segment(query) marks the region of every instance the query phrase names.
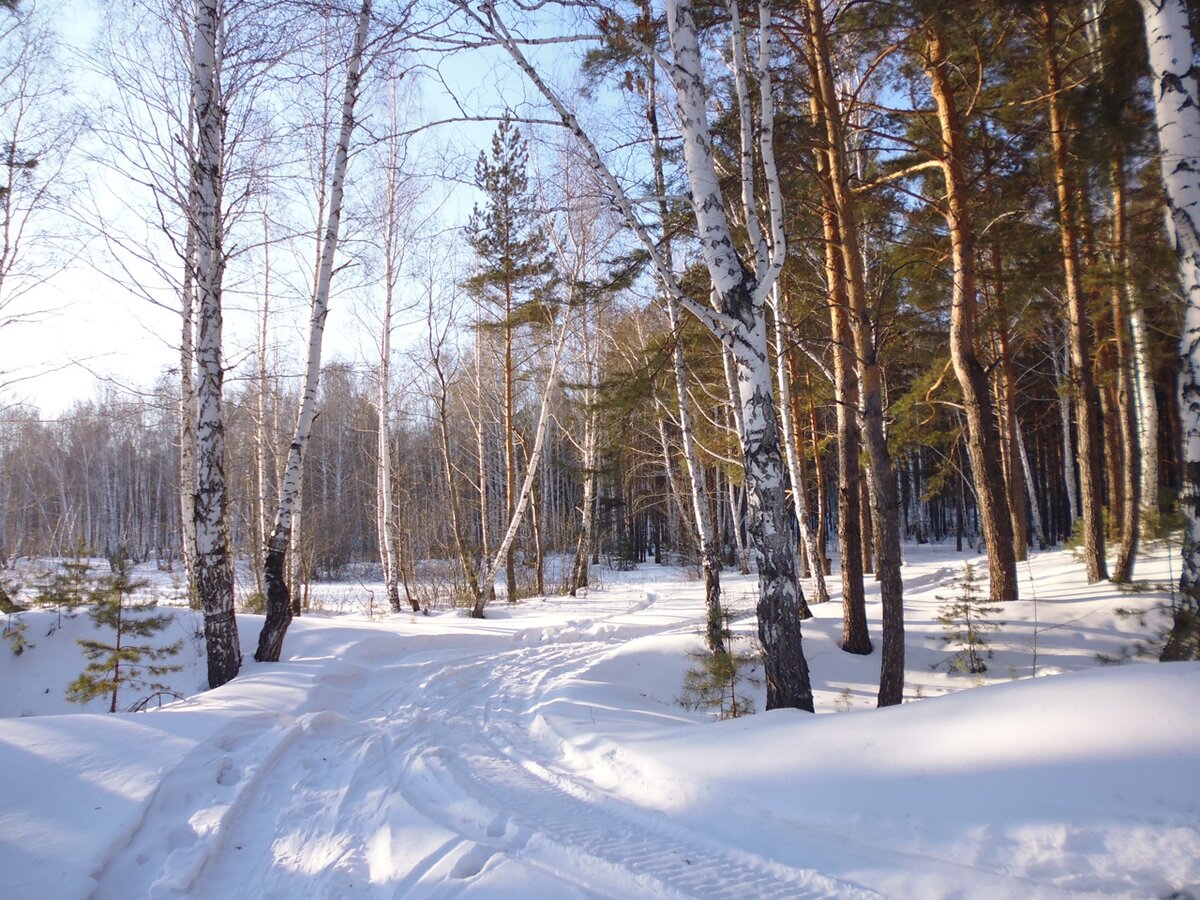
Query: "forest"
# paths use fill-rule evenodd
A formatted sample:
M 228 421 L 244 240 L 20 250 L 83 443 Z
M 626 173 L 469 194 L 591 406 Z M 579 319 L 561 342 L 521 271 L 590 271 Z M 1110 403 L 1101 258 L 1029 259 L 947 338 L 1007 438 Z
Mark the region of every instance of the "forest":
M 719 622 L 721 569 L 757 570 L 769 706 L 811 707 L 798 624 L 840 578 L 846 652 L 869 653 L 862 585 L 878 580 L 884 608 L 880 705 L 899 702 L 903 684 L 902 541 L 986 547 L 989 599 L 1018 600 L 1016 566 L 1033 550 L 1073 541 L 1087 558 L 1087 580 L 1132 581 L 1139 540 L 1188 524 L 1181 598 L 1163 658 L 1196 656 L 1193 450 L 1192 311 L 1197 301 L 1195 11 L 1181 2 L 903 3 L 460 3 L 201 2 L 141 1 L 134 10 L 107 10 L 77 65 L 107 88 L 68 93 L 48 11 L 20 2 L 4 14 L 6 174 L 0 304 L 12 335 L 37 311 L 37 293 L 90 216 L 104 234 L 86 252 L 128 291 L 177 315 L 179 364 L 137 395 L 109 387 L 48 421 L 31 405 L 11 402 L 0 426 L 0 552 L 4 559 L 90 551 L 178 567 L 205 616 L 212 686 L 237 674 L 234 606 L 252 594 L 268 613 L 256 658 L 277 660 L 290 617 L 302 613 L 309 583 L 378 562 L 393 611 L 448 596 L 482 617 L 489 603 L 585 586 L 589 560 L 687 560 L 702 567 L 712 623 Z M 329 322 L 359 340 L 353 359 L 321 354 Z M 494 101 L 463 72 L 484 64 L 506 74 Z M 250 559 L 254 583 L 235 599 L 232 559 Z M 453 132 L 489 134 L 473 159 Z M 417 575 L 422 564 L 442 560 L 437 585 Z M 547 558 L 567 561 L 547 584 Z
M 0 0 L 0 770 L 0 866 L 15 897 L 923 897 L 1200 896 L 1200 164 L 1200 7 L 1188 0 L 196 0 Z

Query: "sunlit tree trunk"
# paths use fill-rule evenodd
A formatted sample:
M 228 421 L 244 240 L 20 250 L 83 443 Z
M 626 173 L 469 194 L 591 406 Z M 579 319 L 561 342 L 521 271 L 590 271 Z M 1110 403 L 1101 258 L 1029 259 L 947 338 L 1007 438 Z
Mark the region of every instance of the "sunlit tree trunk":
M 362 64 L 372 6 L 371 0 L 364 0 L 357 18 L 355 35 L 348 64 L 341 113 L 341 122 L 330 179 L 330 197 L 324 230 L 324 238 L 311 310 L 308 355 L 301 405 L 280 488 L 280 497 L 272 533 L 266 549 L 264 571 L 267 588 L 267 612 L 255 656 L 259 662 L 279 660 L 285 635 L 293 614 L 293 607 L 284 570 L 284 564 L 292 529 L 292 516 L 300 493 L 304 453 L 315 415 L 325 323 L 328 311 L 335 256 L 338 243 L 351 136 L 355 125 L 354 110 L 358 98 Z
M 1065 115 L 1063 110 L 1061 76 L 1058 62 L 1054 7 L 1051 0 L 1044 0 L 1041 7 L 1054 177 L 1057 197 L 1067 300 L 1071 393 L 1076 415 L 1080 468 L 1079 486 L 1083 517 L 1084 553 L 1089 584 L 1107 578 L 1102 508 L 1101 436 L 1099 418 L 1099 397 L 1092 374 L 1092 331 L 1082 284 L 1077 213 L 1073 181 L 1069 167 Z
M 975 350 L 976 302 L 974 272 L 975 254 L 973 229 L 970 218 L 970 203 L 962 167 L 962 134 L 956 102 L 950 80 L 944 36 L 936 25 L 928 29 L 926 68 L 938 113 L 941 142 L 939 157 L 947 193 L 945 214 L 950 236 L 953 265 L 953 291 L 950 328 L 951 358 L 962 392 L 968 426 L 967 446 L 971 461 L 982 528 L 988 555 L 990 597 L 991 601 L 1018 600 L 1018 592 L 1011 512 L 1000 460 L 999 445 L 987 376 Z
M 1186 300 L 1181 338 L 1180 414 L 1183 437 L 1183 481 L 1179 503 L 1186 522 L 1180 590 L 1181 600 L 1175 612 L 1172 630 L 1162 654 L 1164 661 L 1200 657 L 1200 223 L 1200 92 L 1195 65 L 1197 49 L 1184 0 L 1139 0 L 1145 23 L 1159 141 L 1161 165 L 1167 203 L 1167 230 L 1176 253 L 1178 277 Z
M 876 550 L 878 577 L 880 583 L 883 621 L 883 648 L 878 703 L 882 706 L 900 704 L 903 698 L 904 664 L 903 589 L 900 571 L 899 504 L 896 479 L 884 431 L 884 403 L 881 374 L 866 295 L 856 215 L 849 188 L 843 116 L 835 88 L 823 9 L 819 0 L 805 0 L 825 135 L 834 208 L 837 216 L 851 326 L 859 369 L 864 442 L 871 468 L 870 479 L 878 540 Z
M 196 527 L 196 589 L 203 609 L 209 686 L 213 689 L 236 677 L 242 660 L 233 607 L 233 570 L 229 544 L 223 400 L 222 324 L 222 286 L 224 267 L 222 204 L 224 115 L 217 48 L 222 25 L 219 0 L 198 0 L 195 8 L 196 22 L 193 45 L 193 105 L 196 123 L 196 145 L 191 175 L 194 206 L 191 212 L 196 234 L 195 276 L 198 307 L 199 334 L 196 349 L 197 376 L 196 481 L 195 519 Z

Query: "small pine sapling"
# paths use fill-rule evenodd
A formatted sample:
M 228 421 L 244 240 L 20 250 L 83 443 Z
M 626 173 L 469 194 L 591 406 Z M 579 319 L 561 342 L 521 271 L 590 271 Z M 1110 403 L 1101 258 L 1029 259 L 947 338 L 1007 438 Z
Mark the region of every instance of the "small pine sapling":
M 712 649 L 706 644 L 705 648 L 693 651 L 688 654 L 694 665 L 685 673 L 682 693 L 678 701 L 688 709 L 714 711 L 719 719 L 729 719 L 753 714 L 755 710 L 753 700 L 744 693 L 746 686 L 756 684 L 749 671 L 757 660 L 757 654 L 732 649 L 735 639 L 730 627 L 732 613 L 723 609 L 720 613 L 721 619 L 719 649 Z M 711 640 L 710 625 L 706 624 L 705 633 L 706 642 Z
M 21 656 L 25 650 L 34 646 L 25 635 L 28 624 L 12 613 L 7 613 L 5 624 L 2 632 L 0 632 L 0 637 L 7 641 L 14 655 Z
M 90 570 L 92 565 L 81 546 L 73 560 L 63 560 L 58 571 L 42 576 L 42 583 L 33 601 L 36 606 L 56 609 L 57 616 L 46 635 L 52 634 L 61 627 L 64 614 L 69 618 L 74 616 L 75 608 L 88 602 L 91 585 Z
M 20 585 L 5 576 L 0 576 L 0 612 L 6 616 L 5 624 L 0 636 L 8 642 L 14 655 L 20 656 L 26 649 L 34 646 L 25 636 L 28 623 L 22 621 L 19 615 L 25 608 L 18 604 L 13 598 L 19 595 Z
M 992 657 L 987 634 L 1006 623 L 987 620 L 989 616 L 1001 611 L 1001 607 L 991 604 L 981 595 L 978 574 L 972 564 L 966 563 L 957 583 L 960 592 L 954 597 L 937 596 L 944 604 L 940 609 L 937 619 L 947 632 L 941 637 L 945 644 L 960 647 L 946 662 L 949 671 L 981 674 L 988 670 L 983 656 Z
M 78 642 L 89 662 L 84 672 L 69 685 L 66 696 L 69 701 L 84 703 L 101 696 L 110 695 L 109 712 L 117 712 L 119 691 L 124 686 L 140 689 L 166 690 L 166 686 L 149 680 L 179 670 L 181 666 L 165 664 L 161 661 L 180 652 L 182 640 L 163 648 L 131 641 L 150 638 L 171 623 L 172 617 L 167 614 L 151 614 L 157 605 L 157 600 L 135 601 L 132 594 L 147 585 L 147 581 L 133 579 L 123 559 L 112 574 L 99 579 L 87 596 L 92 604 L 89 614 L 96 625 L 113 629 L 112 643 L 91 639 L 82 639 Z

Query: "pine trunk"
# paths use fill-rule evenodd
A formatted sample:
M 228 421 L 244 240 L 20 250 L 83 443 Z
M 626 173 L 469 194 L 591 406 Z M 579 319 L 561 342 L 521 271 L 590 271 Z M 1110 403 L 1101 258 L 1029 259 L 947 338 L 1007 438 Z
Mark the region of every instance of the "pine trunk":
M 1067 300 L 1071 392 L 1076 415 L 1080 468 L 1079 487 L 1083 518 L 1084 553 L 1089 584 L 1107 578 L 1102 508 L 1101 434 L 1098 415 L 1099 397 L 1092 374 L 1092 331 L 1082 284 L 1076 203 L 1068 156 L 1066 128 L 1061 96 L 1062 89 L 1055 32 L 1055 15 L 1052 0 L 1043 0 L 1042 13 L 1049 114 L 1052 140 L 1054 177 L 1057 196 Z
M 837 524 L 843 604 L 843 630 L 841 646 L 845 652 L 863 655 L 873 652 L 866 618 L 863 556 L 863 519 L 860 499 L 861 467 L 861 434 L 858 423 L 858 381 L 849 316 L 844 267 L 841 256 L 841 243 L 834 203 L 827 155 L 819 153 L 817 161 L 818 178 L 825 200 L 822 211 L 825 252 L 825 276 L 833 344 L 838 474 L 838 511 Z M 814 120 L 821 122 L 821 106 L 814 96 L 811 101 Z
M 836 94 L 822 6 L 818 0 L 806 0 L 818 85 L 827 140 L 828 166 L 841 246 L 854 346 L 859 363 L 864 440 L 871 469 L 868 481 L 872 494 L 877 541 L 876 553 L 883 619 L 883 645 L 878 702 L 879 706 L 896 705 L 903 701 L 904 661 L 903 591 L 902 581 L 897 482 L 884 432 L 884 400 L 881 373 L 866 294 L 856 215 L 849 188 L 845 141 L 840 104 Z
M 962 168 L 962 136 L 957 105 L 950 83 L 944 38 L 939 27 L 929 28 L 926 67 L 938 113 L 941 132 L 940 160 L 947 192 L 946 220 L 949 229 L 954 270 L 950 331 L 951 360 L 963 394 L 963 403 L 968 425 L 967 440 L 989 565 L 990 600 L 996 602 L 1019 599 L 1011 513 L 1003 475 L 988 378 L 975 350 L 975 325 L 974 236 L 970 218 L 970 203 Z

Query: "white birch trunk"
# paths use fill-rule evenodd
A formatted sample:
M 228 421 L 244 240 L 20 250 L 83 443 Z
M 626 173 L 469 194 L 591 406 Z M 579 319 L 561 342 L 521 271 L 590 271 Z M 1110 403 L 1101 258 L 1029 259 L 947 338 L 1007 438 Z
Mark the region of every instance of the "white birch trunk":
M 476 593 L 475 602 L 471 612 L 472 618 L 482 618 L 490 593 L 488 585 L 494 585 L 495 577 L 504 563 L 509 549 L 514 542 L 529 504 L 544 446 L 544 441 L 553 396 L 558 384 L 558 373 L 563 349 L 569 328 L 569 321 L 565 319 L 556 342 L 549 373 L 543 393 L 535 434 L 533 449 L 530 455 L 524 478 L 504 535 L 494 554 L 486 562 Z
M 780 416 L 782 424 L 784 445 L 792 488 L 794 510 L 799 527 L 801 539 L 808 555 L 815 591 L 814 603 L 828 602 L 829 597 L 825 583 L 822 557 L 817 546 L 816 538 L 809 526 L 809 516 L 806 491 L 801 472 L 796 430 L 792 416 L 791 393 L 786 361 L 786 337 L 787 321 L 777 281 L 772 294 L 772 304 L 776 325 L 776 373 L 778 385 Z
M 194 376 L 195 371 L 194 324 L 196 309 L 194 266 L 196 261 L 196 231 L 194 223 L 189 220 L 186 244 L 182 292 L 180 365 L 179 492 L 181 554 L 189 598 L 194 601 L 197 596 L 195 563 L 196 549 L 196 440 L 197 406 Z
M 1066 369 L 1070 364 L 1069 353 L 1064 345 L 1061 359 L 1056 348 L 1051 354 L 1055 372 L 1060 424 L 1063 464 L 1063 476 L 1068 505 L 1068 528 L 1072 527 L 1077 518 L 1078 502 L 1078 492 L 1074 466 L 1075 457 L 1071 439 L 1071 404 L 1068 380 Z
M 756 280 L 736 253 L 717 176 L 707 118 L 705 79 L 691 0 L 667 0 L 667 25 L 674 58 L 671 70 L 683 134 L 683 151 L 700 243 L 708 272 L 720 299 L 720 312 L 737 325 L 721 337 L 736 359 L 744 469 L 749 502 L 748 521 L 758 563 L 760 588 L 759 636 L 764 648 L 768 709 L 782 707 L 812 708 L 811 688 L 798 625 L 803 598 L 797 578 L 796 545 L 788 515 L 768 347 L 765 302 L 784 260 L 782 206 L 773 155 L 771 89 L 768 65 L 770 20 L 769 3 L 759 3 L 760 151 L 767 184 L 772 232 L 767 258 L 756 257 L 756 269 L 765 275 Z
M 379 370 L 376 400 L 377 428 L 376 462 L 377 470 L 377 532 L 383 578 L 389 607 L 394 613 L 401 610 L 399 594 L 396 546 L 392 491 L 392 465 L 390 439 L 390 366 L 393 290 L 390 258 L 387 265 L 384 308 L 381 325 Z M 387 227 L 390 235 L 392 225 L 390 220 Z
M 1130 288 L 1129 307 L 1134 362 L 1135 412 L 1138 436 L 1140 442 L 1141 478 L 1140 493 L 1142 508 L 1142 521 L 1147 537 L 1153 537 L 1152 530 L 1159 517 L 1160 496 L 1159 491 L 1160 474 L 1159 457 L 1159 419 L 1149 342 L 1149 331 L 1144 310 L 1140 308 Z
M 1018 420 L 1015 424 L 1016 440 L 1020 463 L 1027 490 L 1026 495 L 1029 501 L 1039 550 L 1046 549 L 1045 531 L 1038 501 L 1039 492 L 1033 477 L 1026 450 L 1023 435 Z
M 222 24 L 219 0 L 197 0 L 193 52 L 193 104 L 197 132 L 191 179 L 192 217 L 196 234 L 196 282 L 199 330 L 196 352 L 197 377 L 196 480 L 195 520 L 196 526 L 196 585 L 204 613 L 209 687 L 214 689 L 235 677 L 240 667 L 241 655 L 233 608 L 233 569 L 230 555 L 227 504 L 223 402 L 222 325 L 222 287 L 224 264 L 222 233 L 222 156 L 224 136 L 224 106 L 221 94 L 217 48 Z
M 1167 203 L 1166 228 L 1176 253 L 1178 276 L 1185 300 L 1180 352 L 1179 403 L 1183 446 L 1183 480 L 1179 504 L 1186 520 L 1180 592 L 1182 597 L 1162 659 L 1195 658 L 1200 655 L 1200 94 L 1195 65 L 1197 46 L 1190 29 L 1188 5 L 1184 0 L 1139 0 L 1144 18 L 1158 132 L 1162 173 Z
M 268 543 L 264 568 L 267 585 L 267 612 L 255 657 L 259 662 L 279 660 L 285 635 L 292 616 L 292 605 L 283 571 L 283 562 L 291 533 L 293 511 L 300 493 L 304 453 L 315 415 L 321 363 L 322 345 L 335 257 L 338 243 L 351 136 L 355 125 L 354 110 L 358 98 L 364 52 L 372 9 L 372 0 L 363 0 L 357 19 L 356 31 L 348 64 L 341 109 L 340 127 L 330 179 L 329 205 L 311 312 L 308 354 L 301 405 L 280 488 L 280 497 L 271 538 Z

